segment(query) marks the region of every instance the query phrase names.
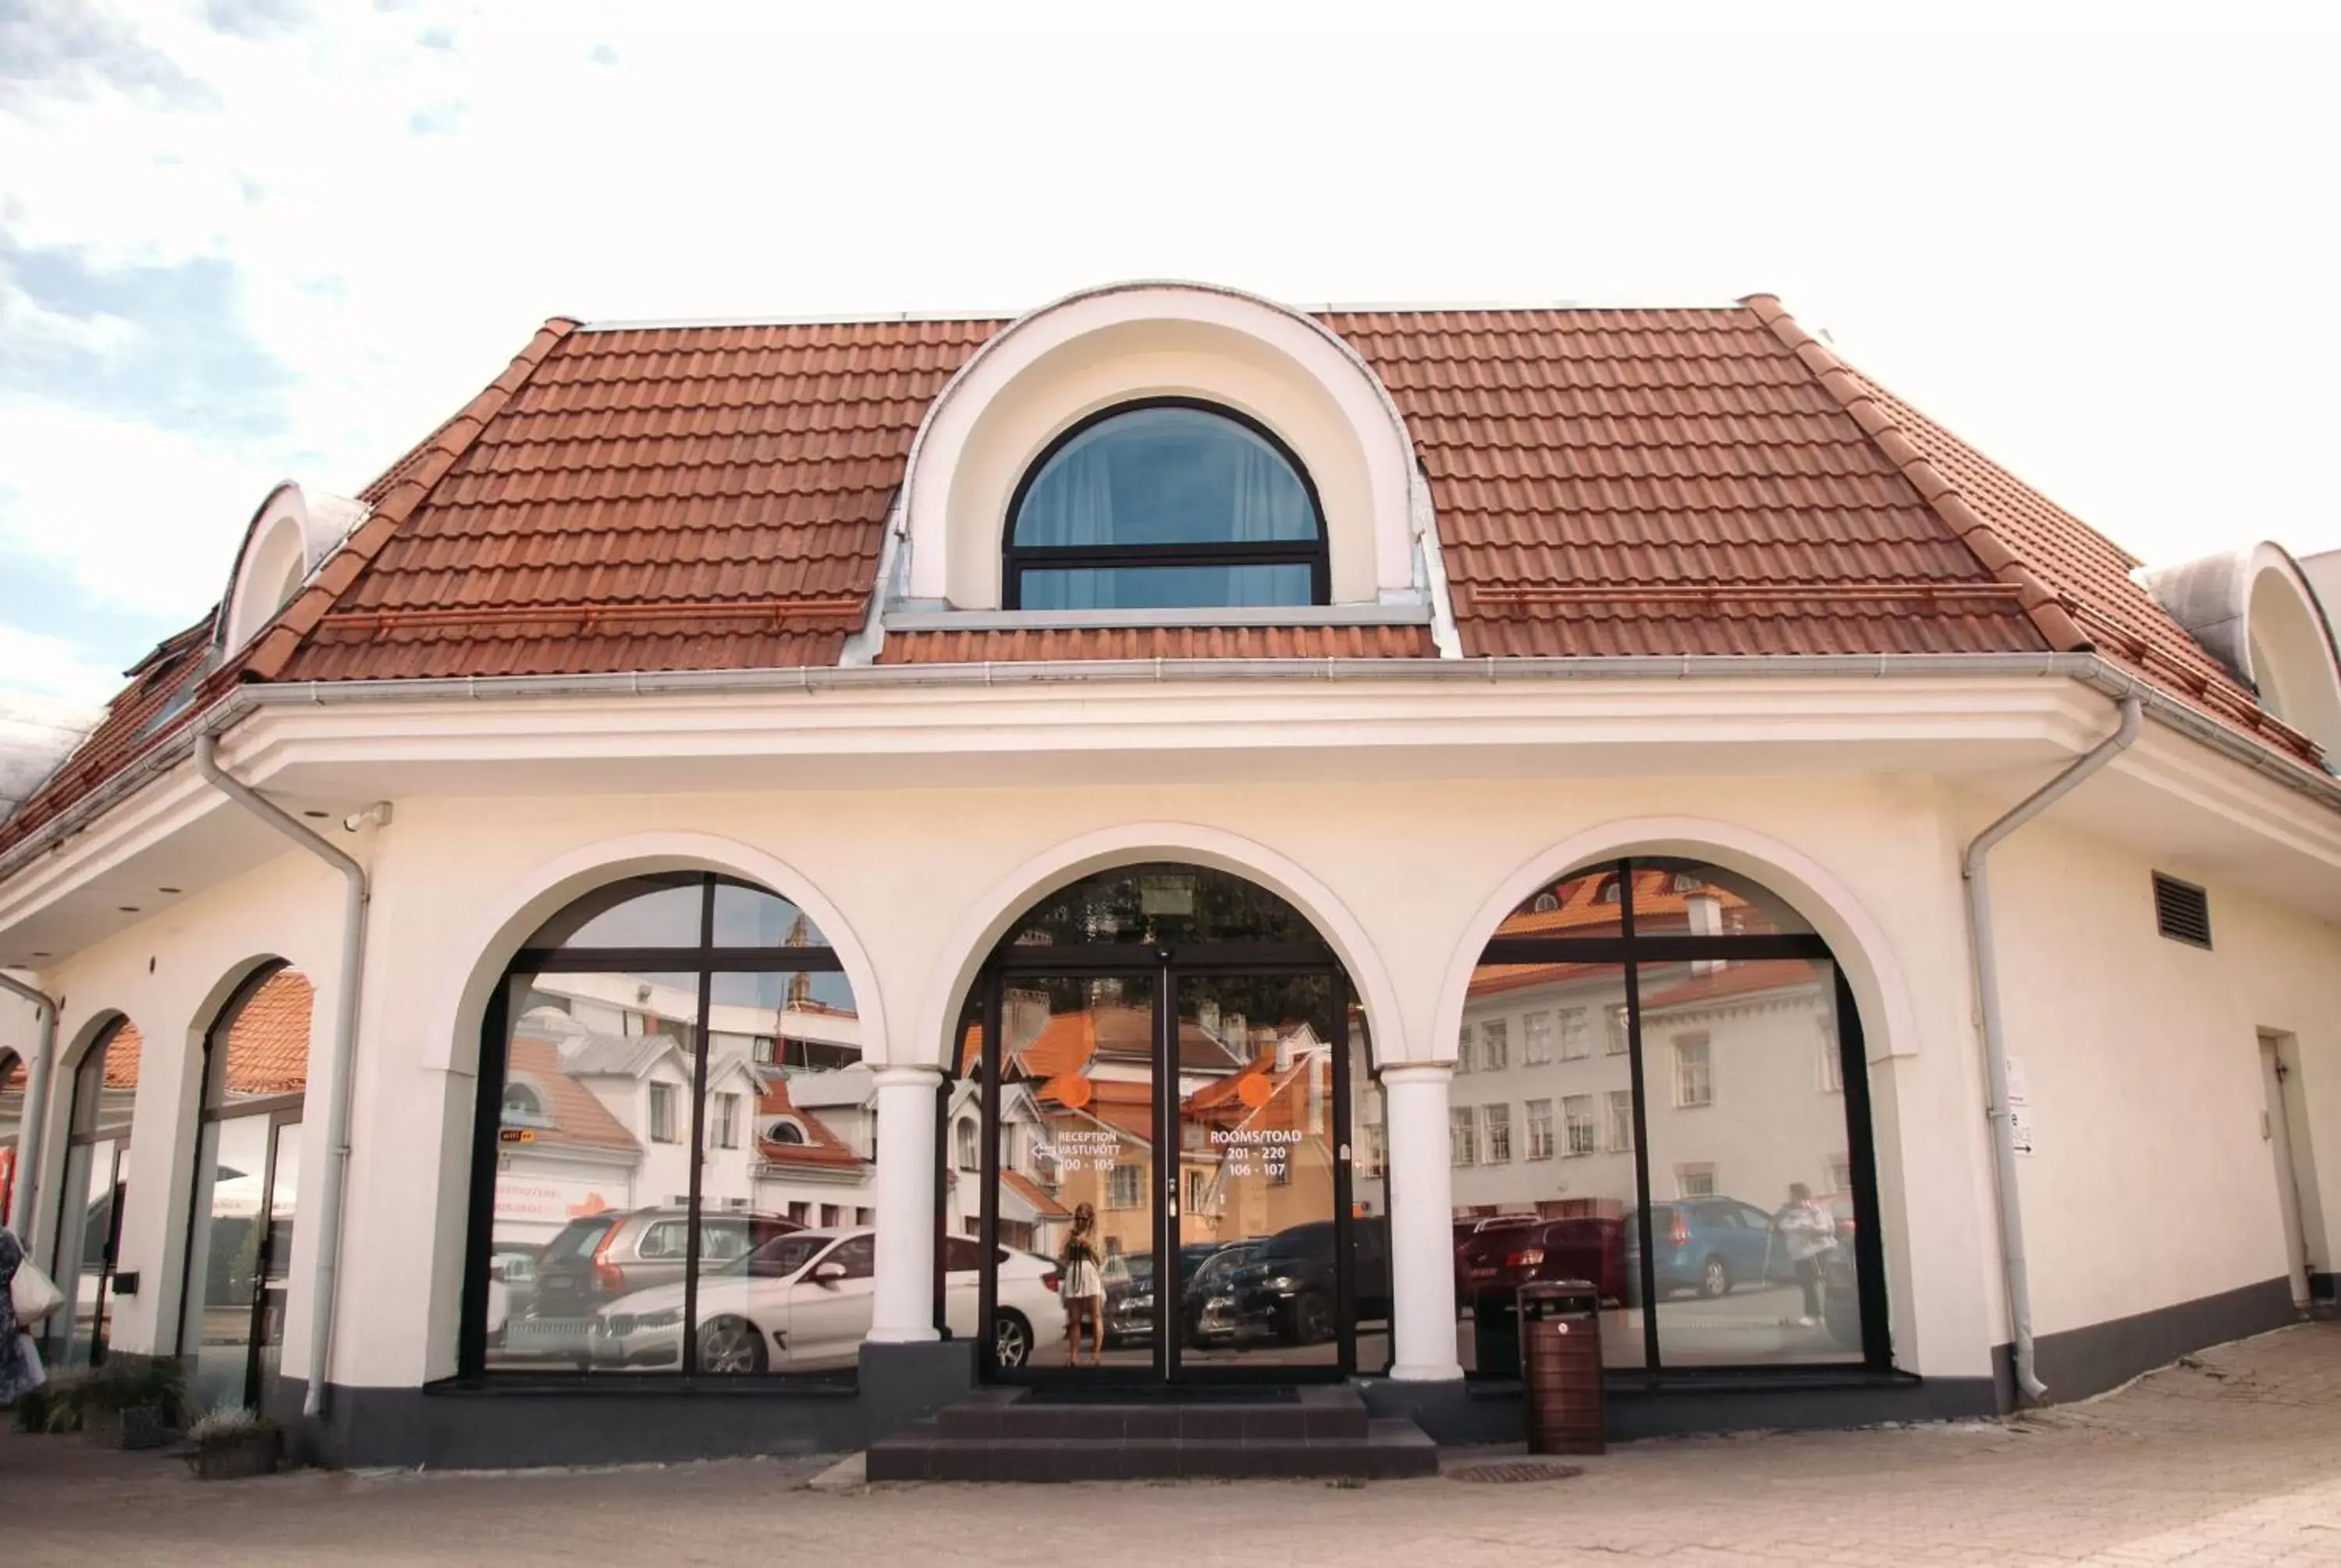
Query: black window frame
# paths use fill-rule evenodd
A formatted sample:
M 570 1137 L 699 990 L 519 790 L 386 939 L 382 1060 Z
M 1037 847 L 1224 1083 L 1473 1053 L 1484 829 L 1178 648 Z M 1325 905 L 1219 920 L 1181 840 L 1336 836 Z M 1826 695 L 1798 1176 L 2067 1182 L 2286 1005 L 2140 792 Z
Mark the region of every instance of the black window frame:
M 1694 1200 L 1659 1198 L 1653 1191 L 1648 1137 L 1649 1098 L 1640 980 L 1642 966 L 1706 959 L 1741 961 L 1798 958 L 1828 963 L 1834 983 L 1835 1014 L 1854 1205 L 1856 1291 L 1861 1315 L 1860 1372 L 1892 1373 L 1892 1345 L 1878 1201 L 1875 1139 L 1862 1020 L 1842 964 L 1818 931 L 1681 936 L 1639 932 L 1636 921 L 1637 857 L 1627 857 L 1581 865 L 1555 882 L 1599 878 L 1598 901 L 1619 908 L 1618 935 L 1597 937 L 1494 937 L 1477 960 L 1480 967 L 1559 963 L 1619 965 L 1625 988 L 1636 1184 L 1635 1223 L 1639 1236 L 1644 1366 L 1610 1370 L 1608 1382 L 1654 1387 L 1706 1379 L 1805 1378 L 1855 1367 L 1853 1364 L 1801 1362 L 1667 1366 L 1661 1355 L 1656 1253 L 1651 1236 L 1653 1211 L 1665 1204 Z M 1649 857 L 1673 867 L 1682 857 Z M 1605 1129 L 1609 1107 L 1599 1104 Z
M 702 1186 L 708 1130 L 710 1016 L 713 976 L 725 973 L 843 973 L 843 963 L 834 948 L 826 945 L 717 946 L 714 938 L 717 889 L 728 886 L 782 899 L 812 918 L 789 893 L 712 871 L 618 878 L 584 892 L 545 918 L 548 927 L 576 905 L 623 882 L 700 884 L 698 940 L 691 946 L 522 947 L 507 961 L 484 1012 L 476 1082 L 456 1383 L 479 1385 L 518 1384 L 604 1391 L 638 1386 L 723 1387 L 833 1382 L 839 1374 L 822 1371 L 703 1375 L 697 1369 L 697 1295 L 706 1222 L 739 1211 L 704 1210 Z M 685 974 L 696 978 L 696 1016 L 684 1046 L 692 1059 L 691 1102 L 678 1137 L 693 1150 L 686 1196 L 691 1226 L 682 1281 L 685 1294 L 682 1355 L 674 1369 L 642 1369 L 617 1374 L 559 1367 L 490 1368 L 486 1365 L 489 1272 L 509 1040 L 509 1011 L 514 980 L 543 974 L 616 972 Z
M 1308 565 L 1311 573 L 1311 607 L 1330 604 L 1330 539 L 1320 498 L 1312 475 L 1288 443 L 1259 421 L 1222 403 L 1190 397 L 1160 396 L 1121 402 L 1076 422 L 1052 440 L 1025 470 L 1012 493 L 1002 528 L 1001 605 L 1007 610 L 1022 610 L 1022 577 L 1026 571 L 1120 568 Z M 1303 487 L 1315 524 L 1314 540 L 1119 545 L 1044 546 L 1019 544 L 1016 534 L 1029 491 L 1058 453 L 1085 432 L 1117 417 L 1157 408 L 1182 408 L 1225 419 L 1262 440 L 1285 461 Z

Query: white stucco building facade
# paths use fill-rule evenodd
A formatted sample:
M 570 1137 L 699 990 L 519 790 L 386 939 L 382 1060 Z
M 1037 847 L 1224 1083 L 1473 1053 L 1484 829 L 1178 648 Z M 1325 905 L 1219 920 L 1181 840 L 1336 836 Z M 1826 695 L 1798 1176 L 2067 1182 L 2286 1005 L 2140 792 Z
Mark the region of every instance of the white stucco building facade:
M 766 563 L 792 584 L 745 600 L 703 586 L 595 619 L 568 589 L 538 603 L 463 607 L 484 579 L 460 566 L 402 600 L 403 541 L 462 537 L 494 507 L 562 500 L 550 461 L 529 467 L 560 415 L 528 399 L 585 382 L 568 323 L 362 503 L 323 502 L 258 531 L 177 714 L 36 792 L 0 844 L 0 1047 L 26 1068 L 0 1105 L 0 1136 L 16 1138 L 14 1219 L 45 1265 L 68 1212 L 97 1192 L 82 1153 L 115 1134 L 118 1232 L 103 1275 L 103 1355 L 187 1355 L 190 1216 L 221 1179 L 203 1156 L 205 1053 L 256 975 L 296 969 L 314 987 L 306 1073 L 282 1111 L 281 1161 L 298 1160 L 261 1394 L 337 1459 L 462 1464 L 724 1452 L 867 1439 L 977 1380 L 1016 1375 L 1061 1325 L 1034 1321 L 1019 1363 L 954 1319 L 987 1243 L 1053 1258 L 1087 1187 L 1057 1157 L 1077 1115 L 1141 1151 L 1114 1156 L 1174 1195 L 1157 1218 L 1157 1280 L 1198 1232 L 1179 1227 L 1180 1178 L 1224 1156 L 1189 1133 L 1253 1061 L 1268 1085 L 1240 1125 L 1274 1120 L 1293 1067 L 1165 956 L 1156 1043 L 1111 1064 L 1036 951 L 1033 911 L 1122 874 L 1165 867 L 1270 900 L 1321 951 L 1325 1010 L 1282 997 L 1326 1046 L 1314 1137 L 1345 1174 L 1286 1201 L 1261 1187 L 1257 1214 L 1321 1216 L 1352 1318 L 1310 1354 L 1122 1346 L 1121 1372 L 1208 1379 L 1213 1355 L 1338 1374 L 1447 1435 L 1487 1435 L 1518 1406 L 1459 1396 L 1477 1381 L 1473 1230 L 1596 1220 L 1612 1228 L 1619 1279 L 1606 1332 L 1621 1432 L 1994 1410 L 2095 1392 L 2184 1349 L 2286 1320 L 2328 1291 L 2341 1243 L 2341 786 L 2323 768 L 2330 634 L 2278 551 L 2234 591 L 2275 630 L 2222 648 L 2284 669 L 2179 667 L 2177 609 L 2152 636 L 2117 637 L 2098 619 L 2145 614 L 2054 590 L 2014 521 L 1961 533 L 1957 466 L 1842 392 L 1826 417 L 1874 443 L 1876 504 L 1938 521 L 1972 581 L 1811 586 L 1821 620 L 1858 601 L 1907 622 L 1872 645 L 1586 650 L 1564 640 L 1585 584 L 1491 583 L 1492 536 L 1458 519 L 1506 515 L 1521 538 L 1585 527 L 1588 511 L 1537 499 L 1552 446 L 1527 442 L 1515 473 L 1461 473 L 1439 401 L 1379 327 L 1297 313 L 1223 291 L 1151 286 L 1096 291 L 1004 329 L 905 397 L 902 440 L 853 459 L 883 471 L 793 491 L 773 483 L 787 527 L 853 534 L 829 581 L 797 544 Z M 1048 572 L 1137 571 L 1094 539 L 1014 551 L 1019 501 L 1067 442 L 1116 410 L 1210 402 L 1310 480 L 1320 537 L 1237 541 L 1236 571 L 1320 549 L 1313 597 L 1202 605 L 1037 607 Z M 866 1349 L 850 1396 L 785 1377 L 788 1334 L 766 1336 L 767 1398 L 705 1398 L 705 1329 L 792 1235 L 857 1236 L 819 1305 L 851 1298 Z M 1835 1197 L 1844 1286 L 1859 1324 L 1829 1342 L 1781 1233 L 1758 1234 L 1754 1274 L 1676 1292 L 1658 1255 L 1731 1199 L 1758 1233 L 1794 1189 Z M 545 1340 L 586 1361 L 613 1315 L 677 1311 L 682 1335 L 651 1342 L 660 1396 L 597 1394 L 608 1372 L 498 1362 L 515 1325 L 550 1316 L 565 1235 L 582 1268 L 632 1278 Z M 614 886 L 703 897 L 705 928 L 575 943 L 568 912 Z M 1978 993 L 1968 849 L 2084 757 L 2082 781 L 1989 854 L 1996 1042 Z M 1748 333 L 1798 398 L 1849 372 L 1800 353 L 1776 304 L 1646 330 Z M 139 1039 L 125 1126 L 76 1110 L 81 1070 L 126 1018 Z M 1778 617 L 1785 589 L 1690 583 L 1601 612 Z M 434 667 L 443 644 L 603 649 L 571 667 Z M 1766 482 L 1826 557 L 1837 507 L 1785 460 Z M 686 1251 L 636 1259 L 619 1216 L 674 1210 Z M 1720 1394 L 1691 1374 L 1827 1366 L 1838 1377 Z M 1056 1013 L 986 1021 L 986 988 L 1021 973 Z M 773 896 L 786 907 L 753 938 L 727 938 L 719 902 Z M 764 623 L 830 639 L 826 657 L 760 655 Z M 269 822 L 205 777 L 200 742 L 227 776 L 289 815 Z M 854 485 L 881 499 L 855 521 L 805 517 Z M 726 1252 L 706 1238 L 723 1216 L 779 1222 Z M 1178 888 L 1135 895 L 1163 931 L 1190 913 Z M 349 876 L 284 830 L 327 841 L 363 879 L 358 940 Z M 667 485 L 662 528 L 723 488 Z M 980 1297 L 996 1315 L 1023 1298 L 1005 1263 Z M 1056 927 L 1066 975 L 1109 963 Z M 1613 866 L 1641 920 L 1599 908 Z M 1564 385 L 1569 340 L 1524 352 Z M 1571 482 L 1599 487 L 1605 447 L 1589 441 Z M 1270 1258 L 1300 1223 L 1247 1222 Z

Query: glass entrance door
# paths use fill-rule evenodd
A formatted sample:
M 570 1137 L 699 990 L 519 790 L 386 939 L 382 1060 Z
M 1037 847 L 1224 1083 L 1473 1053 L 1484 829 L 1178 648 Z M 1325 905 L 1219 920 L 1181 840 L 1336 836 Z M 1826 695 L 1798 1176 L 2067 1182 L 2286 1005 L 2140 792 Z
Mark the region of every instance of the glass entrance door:
M 190 1401 L 204 1410 L 225 1401 L 258 1409 L 278 1369 L 298 1181 L 298 1120 L 282 1112 L 226 1117 L 204 1122 L 182 1344 L 190 1357 Z
M 1333 964 L 1191 962 L 1161 947 L 1110 968 L 1072 971 L 1054 954 L 1005 952 L 982 979 L 982 1017 L 962 1064 L 983 1085 L 981 1318 L 995 1325 L 991 1370 L 1003 1379 L 1097 1384 L 1339 1378 L 1355 1368 L 1353 1331 L 1364 1296 L 1388 1298 L 1387 1264 L 1360 1276 L 1355 1260 L 1385 1254 L 1356 1235 L 1382 1219 L 1351 1220 L 1347 987 Z M 1021 1361 L 1001 1347 L 1030 1345 Z

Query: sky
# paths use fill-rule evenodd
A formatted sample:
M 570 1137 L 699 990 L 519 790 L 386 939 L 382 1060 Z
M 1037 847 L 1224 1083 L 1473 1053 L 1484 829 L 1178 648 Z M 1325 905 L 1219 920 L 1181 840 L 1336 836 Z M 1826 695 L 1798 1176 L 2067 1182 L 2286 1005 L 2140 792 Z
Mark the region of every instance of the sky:
M 1848 357 L 2153 563 L 2274 538 L 2302 554 L 2341 547 L 2341 506 L 2321 472 L 2341 412 L 2341 313 L 2332 308 L 2341 98 L 2330 86 L 2341 5 L 1175 5 L 625 4 L 623 0 L 0 0 L 0 700 L 101 702 L 149 646 L 209 610 L 253 511 L 279 479 L 350 495 L 496 375 L 548 315 L 627 320 L 1025 310 L 1081 286 L 1136 276 L 1206 279 L 1294 303 L 1716 303 L 1769 291 Z

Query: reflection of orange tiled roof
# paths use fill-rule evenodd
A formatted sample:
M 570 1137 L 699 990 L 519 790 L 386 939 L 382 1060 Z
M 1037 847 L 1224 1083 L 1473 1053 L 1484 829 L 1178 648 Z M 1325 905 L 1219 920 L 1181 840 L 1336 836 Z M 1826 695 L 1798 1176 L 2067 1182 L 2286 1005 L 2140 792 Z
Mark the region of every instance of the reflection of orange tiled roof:
M 231 1097 L 252 1097 L 299 1093 L 305 1089 L 314 1002 L 314 989 L 303 975 L 291 969 L 278 969 L 254 992 L 229 1027 L 225 1086 Z
M 1539 911 L 1533 908 L 1534 900 L 1507 918 L 1494 935 L 1502 938 L 1614 938 L 1621 934 L 1620 905 L 1603 897 L 1612 877 L 1606 867 L 1598 867 L 1548 888 L 1559 901 L 1557 909 Z M 1633 889 L 1638 935 L 1681 934 L 1688 925 L 1689 893 L 1676 888 L 1673 872 L 1664 868 L 1637 871 Z M 1744 923 L 1751 908 L 1742 898 L 1724 888 L 1706 888 L 1726 913 L 1726 931 L 1772 930 L 1774 924 L 1759 916 L 1754 925 Z M 1743 919 L 1730 918 L 1736 911 Z
M 1733 962 L 1705 975 L 1696 975 L 1682 983 L 1643 996 L 1641 1006 L 1646 1009 L 1735 998 L 1810 985 L 1819 974 L 1815 965 L 1804 958 Z
M 531 1142 L 563 1143 L 601 1148 L 635 1150 L 641 1146 L 638 1141 L 592 1092 L 563 1070 L 557 1041 L 520 1031 L 513 1036 L 508 1050 L 507 1074 L 543 1092 L 544 1113 L 552 1126 L 528 1128 Z
M 1108 1005 L 1052 1016 L 1040 1035 L 1016 1055 L 1027 1075 L 1036 1078 L 1053 1078 L 1082 1071 L 1094 1059 L 1102 1056 L 1143 1063 L 1151 1053 L 1152 1013 L 1148 1007 Z M 1180 1023 L 1180 1066 L 1198 1071 L 1230 1071 L 1238 1059 L 1200 1025 L 1183 1017 Z M 980 1047 L 980 1032 L 971 1029 L 968 1038 Z
M 772 1078 L 758 1102 L 760 1126 L 757 1146 L 761 1157 L 777 1164 L 838 1169 L 859 1167 L 868 1164 L 833 1134 L 818 1116 L 795 1107 L 784 1078 Z M 807 1140 L 804 1144 L 777 1143 L 762 1137 L 761 1121 L 775 1116 L 788 1116 L 804 1130 Z
M 1041 1219 L 1061 1219 L 1070 1217 L 1070 1211 L 1042 1188 L 1021 1173 L 1010 1168 L 1002 1168 L 1000 1174 L 1004 1184 L 1025 1199 Z

